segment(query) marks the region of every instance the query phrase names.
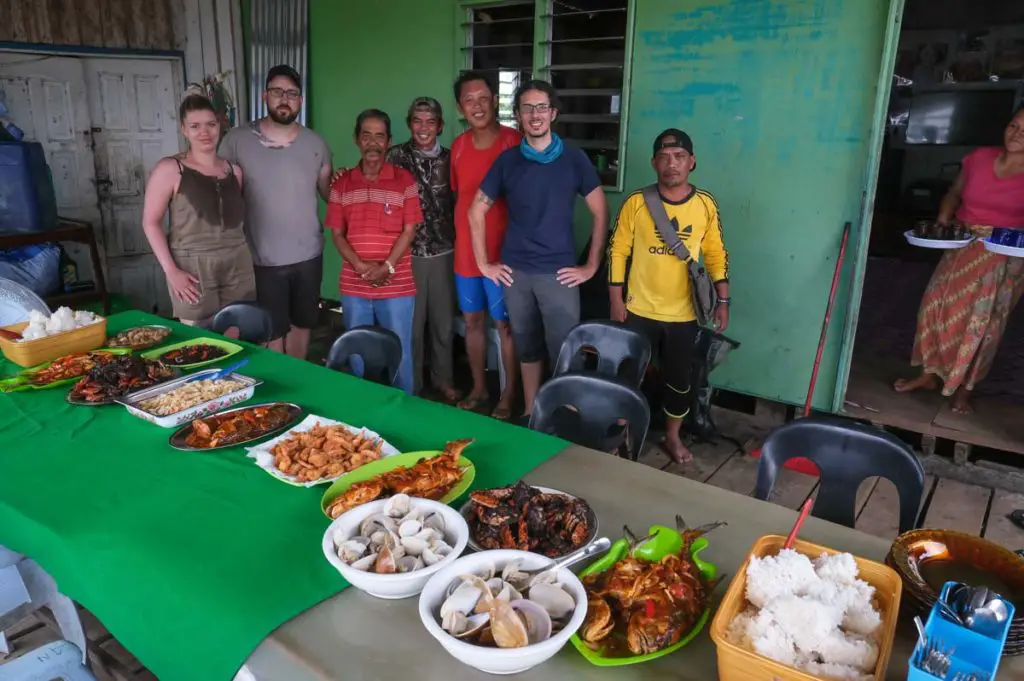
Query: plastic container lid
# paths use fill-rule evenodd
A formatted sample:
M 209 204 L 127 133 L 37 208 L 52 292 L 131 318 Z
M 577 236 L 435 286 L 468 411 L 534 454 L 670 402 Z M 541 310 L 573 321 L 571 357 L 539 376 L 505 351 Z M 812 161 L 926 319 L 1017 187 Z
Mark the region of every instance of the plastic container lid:
M 0 278 L 0 326 L 7 326 L 28 321 L 31 310 L 36 310 L 47 315 L 51 315 L 51 310 L 43 300 L 28 288 L 10 279 Z

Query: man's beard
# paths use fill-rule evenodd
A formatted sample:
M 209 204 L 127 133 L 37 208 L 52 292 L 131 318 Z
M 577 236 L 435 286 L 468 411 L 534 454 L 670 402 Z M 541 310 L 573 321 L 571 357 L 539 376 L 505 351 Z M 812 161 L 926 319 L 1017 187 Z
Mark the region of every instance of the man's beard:
M 271 109 L 268 113 L 270 118 L 276 123 L 282 125 L 288 125 L 295 121 L 298 116 L 298 112 L 292 112 L 283 116 L 278 110 Z

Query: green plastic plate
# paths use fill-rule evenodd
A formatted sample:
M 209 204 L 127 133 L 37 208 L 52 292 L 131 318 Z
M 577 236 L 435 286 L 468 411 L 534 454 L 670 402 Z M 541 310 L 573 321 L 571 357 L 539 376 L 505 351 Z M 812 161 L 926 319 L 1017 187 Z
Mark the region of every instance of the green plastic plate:
M 53 360 L 25 369 L 14 376 L 0 380 L 0 393 L 13 392 L 28 390 L 40 390 L 75 384 L 81 377 L 73 377 L 40 385 L 29 382 L 31 375 L 48 367 L 56 360 Z M 100 348 L 88 352 L 105 352 L 115 355 L 122 355 L 131 353 L 132 349 L 122 348 Z
M 197 338 L 167 346 L 156 348 L 140 354 L 144 359 L 157 360 L 163 355 L 169 352 L 186 346 L 203 345 L 211 345 L 225 350 L 227 354 L 216 358 L 197 363 L 181 365 L 168 365 L 183 369 L 191 369 L 203 367 L 222 361 L 242 351 L 242 347 L 229 341 L 221 339 L 205 338 Z
M 603 648 L 596 651 L 587 646 L 576 632 L 570 639 L 574 647 L 592 664 L 601 667 L 616 667 L 647 662 L 672 653 L 686 645 L 701 632 L 710 616 L 711 609 L 707 608 L 690 631 L 682 636 L 679 641 L 670 646 L 649 654 L 619 657 L 605 657 Z M 652 526 L 647 533 L 654 536 L 633 551 L 634 557 L 657 562 L 670 553 L 677 553 L 682 549 L 683 543 L 680 534 L 674 529 L 663 526 Z M 580 573 L 580 578 L 593 574 L 604 572 L 629 554 L 629 542 L 625 539 L 618 539 L 602 558 L 589 566 Z M 691 544 L 691 555 L 697 567 L 706 581 L 714 580 L 718 573 L 718 566 L 701 559 L 698 555 L 710 545 L 706 537 L 699 537 Z
M 362 466 L 338 479 L 327 489 L 322 498 L 321 505 L 322 510 L 327 516 L 327 508 L 331 502 L 356 483 L 368 480 L 380 474 L 394 469 L 400 466 L 411 467 L 421 459 L 440 455 L 442 451 L 430 451 L 410 452 L 392 456 Z M 470 487 L 475 478 L 475 465 L 463 454 L 458 461 L 459 466 L 465 470 L 460 482 L 441 499 L 442 503 L 450 504 L 464 494 Z

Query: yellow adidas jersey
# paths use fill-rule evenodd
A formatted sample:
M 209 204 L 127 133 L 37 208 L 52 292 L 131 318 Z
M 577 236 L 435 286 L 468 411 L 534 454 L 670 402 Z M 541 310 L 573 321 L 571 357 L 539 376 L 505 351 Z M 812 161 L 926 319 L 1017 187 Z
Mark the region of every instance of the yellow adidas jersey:
M 682 322 L 695 320 L 687 265 L 678 257 L 669 252 L 654 223 L 641 191 L 636 191 L 629 196 L 620 210 L 609 245 L 609 280 L 611 284 L 627 284 L 626 309 L 640 316 L 665 322 Z M 710 193 L 695 188 L 691 195 L 681 202 L 673 203 L 662 198 L 662 203 L 679 236 L 693 257 L 701 258 L 713 282 L 728 281 L 728 254 L 725 247 L 717 203 Z

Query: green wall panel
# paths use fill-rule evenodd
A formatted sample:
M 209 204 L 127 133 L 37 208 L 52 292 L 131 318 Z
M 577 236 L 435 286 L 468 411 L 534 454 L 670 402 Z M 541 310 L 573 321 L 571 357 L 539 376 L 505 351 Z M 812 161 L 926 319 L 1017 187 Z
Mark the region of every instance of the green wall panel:
M 744 344 L 713 376 L 717 385 L 741 392 L 796 403 L 804 401 L 844 221 L 858 225 L 868 165 L 876 93 L 890 0 L 637 0 L 624 186 L 629 190 L 651 182 L 650 141 L 665 127 L 680 127 L 693 135 L 699 166 L 693 181 L 718 197 L 730 254 L 734 309 L 729 334 Z M 395 141 L 407 139 L 403 118 L 408 101 L 421 94 L 436 96 L 455 117 L 449 86 L 456 73 L 459 33 L 455 0 L 432 0 L 429 13 L 417 0 L 360 3 L 313 0 L 311 7 L 311 122 L 334 149 L 336 165 L 349 165 L 357 159 L 350 132 L 356 113 L 367 106 L 380 106 L 395 118 Z M 849 294 L 849 266 L 836 301 L 814 405 L 831 407 Z M 329 246 L 323 294 L 336 297 L 337 256 Z M 589 218 L 581 208 L 577 227 L 582 242 L 589 230 Z M 614 215 L 626 194 L 611 193 L 608 198 Z M 848 262 L 853 262 L 858 235 L 852 234 Z

